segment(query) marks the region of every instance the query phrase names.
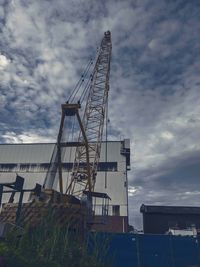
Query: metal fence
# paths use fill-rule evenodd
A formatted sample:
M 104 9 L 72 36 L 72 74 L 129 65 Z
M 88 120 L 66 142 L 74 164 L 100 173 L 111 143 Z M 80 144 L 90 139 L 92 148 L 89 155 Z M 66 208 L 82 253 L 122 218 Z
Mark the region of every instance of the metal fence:
M 109 261 L 109 266 L 118 267 L 190 267 L 200 267 L 200 237 L 183 236 L 161 235 L 133 234 L 121 234 L 93 233 L 90 237 L 90 246 L 92 250 L 100 251 L 99 257 L 102 257 L 102 261 Z

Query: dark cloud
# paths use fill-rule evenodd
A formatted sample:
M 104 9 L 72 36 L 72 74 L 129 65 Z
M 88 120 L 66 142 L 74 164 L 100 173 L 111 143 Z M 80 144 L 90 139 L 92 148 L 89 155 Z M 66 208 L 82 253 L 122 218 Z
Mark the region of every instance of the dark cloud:
M 198 188 L 199 184 L 200 166 L 200 150 L 196 151 L 194 150 L 164 161 L 163 163 L 156 167 L 154 166 L 144 169 L 135 174 L 137 178 L 133 181 L 129 182 L 130 188 L 130 195 L 129 199 L 131 208 L 133 212 L 132 216 L 136 217 L 139 222 L 139 216 L 138 211 L 142 203 L 148 204 L 163 205 L 176 205 L 199 206 L 199 201 L 200 191 Z M 141 228 L 141 223 L 137 225 Z

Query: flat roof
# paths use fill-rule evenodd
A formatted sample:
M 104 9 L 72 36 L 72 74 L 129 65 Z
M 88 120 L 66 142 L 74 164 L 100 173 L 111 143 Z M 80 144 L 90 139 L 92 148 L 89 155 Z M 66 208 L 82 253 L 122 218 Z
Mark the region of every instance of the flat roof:
M 140 208 L 140 212 L 146 214 L 199 214 L 200 216 L 200 207 L 188 206 L 162 206 L 148 205 L 142 204 Z

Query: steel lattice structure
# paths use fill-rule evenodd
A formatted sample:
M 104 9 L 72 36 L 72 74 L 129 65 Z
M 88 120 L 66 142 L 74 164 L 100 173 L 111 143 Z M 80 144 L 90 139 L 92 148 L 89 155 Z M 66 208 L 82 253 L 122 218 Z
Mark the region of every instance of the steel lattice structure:
M 79 136 L 78 143 L 84 143 L 85 141 L 85 146 L 79 146 L 76 148 L 74 164 L 70 182 L 66 191 L 67 194 L 77 196 L 81 195 L 84 190 L 93 191 L 95 183 L 97 172 L 97 168 L 100 157 L 102 139 L 106 107 L 108 99 L 109 83 L 110 66 L 112 45 L 111 42 L 111 35 L 110 31 L 106 31 L 104 35 L 101 44 L 98 56 L 95 65 L 93 72 L 90 86 L 89 93 L 83 118 L 82 123 L 82 130 Z

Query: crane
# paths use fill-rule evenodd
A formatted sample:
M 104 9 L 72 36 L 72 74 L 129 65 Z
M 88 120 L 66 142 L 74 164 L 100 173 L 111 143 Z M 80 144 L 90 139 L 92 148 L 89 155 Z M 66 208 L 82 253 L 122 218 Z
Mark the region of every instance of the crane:
M 99 164 L 103 132 L 104 123 L 108 98 L 109 84 L 110 66 L 112 45 L 111 40 L 111 35 L 110 31 L 105 32 L 98 52 L 88 88 L 88 95 L 82 120 L 79 111 L 81 107 L 81 102 L 73 103 L 69 103 L 69 101 L 62 105 L 62 113 L 57 141 L 53 152 L 50 166 L 45 179 L 44 188 L 51 189 L 57 180 L 59 184 L 60 193 L 75 196 L 80 198 L 84 191 L 92 192 L 94 189 L 96 179 L 98 163 Z M 62 162 L 63 160 L 63 147 L 67 146 L 76 146 L 75 155 L 73 166 L 70 179 L 64 193 L 63 184 Z M 78 138 L 78 142 L 73 143 L 67 143 L 63 142 L 64 127 L 66 118 L 73 117 L 71 116 L 76 116 L 80 129 L 80 133 Z

